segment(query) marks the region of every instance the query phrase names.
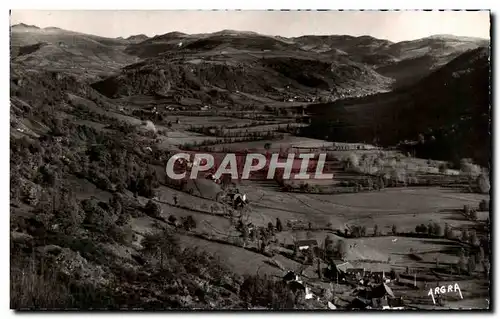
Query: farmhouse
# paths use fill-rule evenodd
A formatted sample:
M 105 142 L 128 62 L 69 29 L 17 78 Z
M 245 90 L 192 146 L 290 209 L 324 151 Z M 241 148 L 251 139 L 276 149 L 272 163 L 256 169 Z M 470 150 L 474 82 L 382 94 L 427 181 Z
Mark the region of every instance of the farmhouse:
M 309 239 L 311 240 L 301 240 L 296 242 L 295 244 L 299 251 L 304 250 L 306 250 L 310 248 L 318 247 L 318 245 L 317 240 L 313 239 Z
M 310 287 L 307 287 L 300 279 L 298 275 L 292 271 L 289 271 L 283 278 L 283 279 L 287 284 L 289 289 L 294 293 L 300 291 L 304 293 L 304 297 L 306 300 L 314 297 L 313 293 L 311 291 Z

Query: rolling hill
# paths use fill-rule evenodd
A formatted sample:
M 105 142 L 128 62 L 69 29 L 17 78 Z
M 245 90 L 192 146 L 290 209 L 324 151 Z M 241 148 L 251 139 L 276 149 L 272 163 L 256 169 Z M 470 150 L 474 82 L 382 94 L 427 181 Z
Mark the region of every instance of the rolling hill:
M 52 27 L 42 29 L 34 26 L 27 26 L 23 24 L 11 26 L 11 62 L 28 68 L 45 69 L 71 73 L 80 75 L 84 78 L 95 79 L 101 75 L 105 75 L 131 63 L 137 62 L 137 58 L 122 52 L 129 41 L 107 38 L 70 31 Z
M 452 60 L 465 51 L 489 45 L 489 41 L 485 39 L 447 35 L 436 35 L 416 40 L 393 43 L 387 40 L 383 40 L 368 36 L 305 36 L 292 39 L 301 49 L 327 53 L 339 50 L 348 55 L 351 60 L 371 65 L 379 74 L 395 79 L 395 87 L 412 84 L 429 74 L 434 70 Z

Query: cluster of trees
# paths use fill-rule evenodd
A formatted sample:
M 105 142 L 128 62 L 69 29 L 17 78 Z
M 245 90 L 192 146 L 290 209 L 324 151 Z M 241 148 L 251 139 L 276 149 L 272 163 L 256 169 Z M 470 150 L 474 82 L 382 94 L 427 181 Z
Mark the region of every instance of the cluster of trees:
M 478 217 L 476 209 L 471 207 L 468 205 L 464 205 L 463 209 L 463 213 L 465 217 L 473 221 L 476 221 Z
M 225 125 L 223 126 L 218 125 L 202 126 L 190 126 L 188 130 L 196 133 L 200 133 L 206 135 L 210 135 L 215 134 L 211 132 L 219 132 L 223 130 L 234 129 L 250 128 L 251 127 L 273 124 L 272 122 L 266 121 L 252 121 L 252 122 L 244 124 Z M 218 135 L 213 135 L 216 136 L 220 136 Z
M 359 237 L 374 236 L 372 237 L 380 236 L 384 235 L 377 224 L 375 224 L 373 228 L 373 232 L 370 234 L 367 233 L 367 229 L 366 226 L 362 226 L 356 225 L 350 226 L 350 230 L 346 228 L 345 230 L 344 228 L 344 234 L 346 237 L 361 238 Z M 397 227 L 394 223 L 391 228 L 391 234 L 393 235 L 397 235 L 398 233 Z
M 488 200 L 481 200 L 480 204 L 479 205 L 479 211 L 490 211 L 490 201 Z
M 136 198 L 125 195 L 123 190 L 128 189 L 137 195 L 152 197 L 158 184 L 155 171 L 149 168 L 149 164 L 165 160 L 167 154 L 154 150 L 145 154 L 143 150 L 147 145 L 130 134 L 102 132 L 88 126 L 75 124 L 63 118 L 60 112 L 68 102 L 66 94 L 67 89 L 87 98 L 91 89 L 70 78 L 50 73 L 26 78 L 25 85 L 21 86 L 12 95 L 27 101 L 26 112 L 19 112 L 17 116 L 23 116 L 48 128 L 48 133 L 39 138 L 11 138 L 11 190 L 12 209 L 31 209 L 34 214 L 13 214 L 12 229 L 31 235 L 29 240 L 11 240 L 12 305 L 17 308 L 56 309 L 78 308 L 82 309 L 97 308 L 121 309 L 128 308 L 158 309 L 173 308 L 239 308 L 273 304 L 272 299 L 279 290 L 278 284 L 261 281 L 267 288 L 267 298 L 254 299 L 239 293 L 242 283 L 241 278 L 230 271 L 216 257 L 191 247 L 181 249 L 174 228 L 164 224 L 167 230 L 145 236 L 142 242 L 143 249 L 133 253 L 129 261 L 108 252 L 113 243 L 129 246 L 137 239 L 131 225 L 132 218 L 145 214 L 155 217 L 162 216 L 161 208 L 151 200 L 142 206 Z M 70 190 L 74 188 L 72 175 L 89 180 L 97 186 L 114 194 L 108 201 L 91 198 L 81 200 Z M 181 219 L 180 227 L 188 230 L 196 227 L 196 222 L 191 215 Z M 94 270 L 107 279 L 96 285 Z M 56 256 L 45 252 L 49 248 L 65 252 Z M 69 264 L 75 266 L 69 276 L 62 267 Z M 15 205 L 19 201 L 26 203 L 31 207 Z M 294 300 L 285 307 L 297 307 Z M 283 308 L 284 304 L 274 303 L 276 308 Z M 114 122 L 110 124 L 116 128 L 122 123 Z
M 430 236 L 442 236 L 442 227 L 437 223 L 429 223 L 428 225 L 422 224 L 416 226 L 415 228 L 415 232 L 418 233 L 422 234 L 426 234 Z
M 214 129 L 205 130 L 203 129 L 192 129 L 191 131 L 198 133 L 201 133 L 208 136 L 213 136 L 227 138 L 239 138 L 246 137 L 245 141 L 252 141 L 270 139 L 274 139 L 283 135 L 271 130 L 265 131 L 257 131 L 239 130 L 231 131 L 226 128 L 216 128 Z
M 348 250 L 347 245 L 344 240 L 339 240 L 336 242 L 328 235 L 327 235 L 324 241 L 324 253 L 323 258 L 324 260 L 328 260 L 332 258 L 339 258 L 343 259 L 347 256 Z

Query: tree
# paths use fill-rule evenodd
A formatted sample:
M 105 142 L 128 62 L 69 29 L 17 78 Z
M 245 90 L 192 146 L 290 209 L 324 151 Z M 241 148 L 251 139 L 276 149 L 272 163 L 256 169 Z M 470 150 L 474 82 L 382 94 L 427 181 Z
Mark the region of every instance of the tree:
M 361 236 L 361 227 L 359 226 L 352 226 L 351 231 L 352 229 L 352 236 L 357 238 Z
M 362 226 L 361 229 L 361 235 L 362 237 L 366 236 L 366 226 Z
M 468 239 L 469 243 L 473 246 L 478 246 L 479 244 L 479 242 L 475 231 L 471 231 L 468 237 L 469 237 Z
M 428 231 L 427 226 L 425 224 L 421 224 L 421 232 L 423 233 L 427 233 Z
M 484 274 L 485 278 L 488 278 L 489 277 L 490 269 L 490 263 L 485 260 L 484 262 L 483 260 L 483 266 Z
M 475 255 L 476 264 L 483 264 L 484 260 L 484 249 L 481 247 L 479 247 L 479 248 Z
M 308 262 L 312 264 L 313 262 L 314 264 L 314 260 L 315 256 L 314 251 L 312 247 L 311 246 L 308 250 L 307 248 L 307 254 L 306 252 L 307 256 Z
M 470 256 L 468 260 L 467 267 L 467 268 L 469 275 L 472 275 L 476 268 L 476 264 L 475 259 L 473 256 Z
M 427 233 L 430 237 L 431 236 L 434 234 L 434 224 L 430 223 L 429 223 L 427 227 Z
M 256 232 L 253 228 L 249 233 L 250 241 L 254 242 L 256 239 Z
M 194 218 L 190 215 L 183 219 L 183 226 L 186 231 L 190 231 L 191 229 L 196 228 L 196 222 Z
M 449 239 L 453 239 L 454 235 L 453 237 L 453 232 L 450 226 L 446 223 L 444 227 L 444 234 L 445 238 Z
M 276 218 L 276 229 L 279 233 L 280 232 L 283 230 L 283 227 L 280 219 L 278 218 Z
M 433 235 L 437 236 L 441 236 L 442 232 L 441 226 L 438 223 L 434 223 L 433 228 Z
M 173 224 L 175 224 L 177 222 L 177 218 L 173 215 L 170 215 L 168 219 L 169 222 Z
M 464 242 L 468 242 L 469 240 L 469 235 L 467 231 L 468 230 L 463 229 L 461 235 L 461 240 Z
M 489 200 L 483 200 L 485 199 L 481 200 L 480 204 L 479 205 L 479 211 L 489 211 L 490 204 Z
M 466 266 L 465 263 L 466 263 L 465 261 L 465 257 L 463 256 L 462 255 L 459 259 L 457 266 L 457 268 L 459 272 L 459 274 L 464 270 Z
M 149 200 L 146 205 L 144 209 L 146 214 L 154 218 L 158 218 L 161 217 L 162 211 L 160 205 L 155 202 L 154 202 L 151 200 Z
M 477 185 L 478 191 L 483 194 L 486 194 L 490 192 L 490 182 L 489 177 L 488 175 L 483 173 L 484 174 L 479 175 L 476 181 Z
M 417 225 L 416 227 L 415 225 L 415 233 L 420 233 L 421 231 L 421 225 Z
M 320 259 L 318 258 L 316 258 L 317 266 L 317 271 L 319 280 L 320 279 L 322 278 L 321 265 Z
M 160 232 L 151 234 L 147 234 L 143 239 L 141 243 L 144 248 L 143 252 L 144 251 L 147 255 L 159 258 L 160 266 L 162 268 L 164 268 L 167 257 L 177 254 L 180 250 L 178 240 L 169 230 L 165 230 Z
M 270 234 L 273 234 L 274 230 L 274 226 L 271 221 L 270 223 L 269 221 L 268 226 L 268 232 L 269 230 Z
M 472 209 L 470 213 L 470 216 L 469 216 L 471 220 L 476 221 L 478 218 L 477 211 L 474 209 Z
M 337 248 L 336 246 L 337 253 L 340 257 L 340 258 L 344 259 L 347 255 L 347 245 L 343 240 L 339 240 L 337 243 Z
M 397 228 L 395 224 L 393 224 L 392 227 L 392 233 L 393 235 L 397 235 Z
M 247 226 L 245 225 L 243 225 L 241 229 L 243 241 L 246 244 L 247 241 L 249 236 L 249 231 Z
M 325 249 L 324 247 L 327 256 L 330 257 L 332 254 L 334 250 L 334 246 L 333 248 L 334 243 L 333 239 L 329 236 L 331 235 L 327 235 L 325 239 L 324 245 Z
M 379 232 L 378 231 L 378 225 L 375 224 L 374 229 L 374 236 L 378 236 Z

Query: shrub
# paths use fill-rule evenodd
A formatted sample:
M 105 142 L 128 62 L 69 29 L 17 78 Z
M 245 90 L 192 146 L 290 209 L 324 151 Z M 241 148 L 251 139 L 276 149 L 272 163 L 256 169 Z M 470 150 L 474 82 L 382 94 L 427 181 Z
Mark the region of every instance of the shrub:
M 160 218 L 163 212 L 160 205 L 157 203 L 151 200 L 149 200 L 144 208 L 145 213 L 149 216 L 155 218 Z
M 282 223 L 280 219 L 278 218 L 276 218 L 276 228 L 277 232 L 281 232 L 283 229 Z
M 197 227 L 197 225 L 195 219 L 190 215 L 183 219 L 183 228 L 188 231 L 189 231 L 192 229 Z
M 480 204 L 479 205 L 479 211 L 489 211 L 490 209 L 490 201 L 488 200 L 481 200 Z
M 479 175 L 476 181 L 478 191 L 483 194 L 488 194 L 490 191 L 490 182 L 489 177 L 488 175 L 483 173 L 484 174 Z
M 462 172 L 468 176 L 476 176 L 480 174 L 481 172 L 481 168 L 477 165 L 473 164 L 471 159 L 462 159 L 460 163 L 460 168 L 461 172 Z
M 168 219 L 169 222 L 174 224 L 178 221 L 177 220 L 176 216 L 172 215 L 170 215 Z
M 465 216 L 469 216 L 471 211 L 471 209 L 469 205 L 464 205 L 463 208 L 463 213 Z
M 86 199 L 81 202 L 82 209 L 85 213 L 84 223 L 89 225 L 96 230 L 102 232 L 107 232 L 110 227 L 116 222 L 116 216 L 111 214 L 110 212 L 106 211 L 97 204 L 95 200 Z
M 131 225 L 128 225 L 120 226 L 115 225 L 110 228 L 109 233 L 111 238 L 116 242 L 120 244 L 126 245 L 130 245 L 135 239 L 136 237 Z
M 50 267 L 44 268 L 46 271 L 38 272 L 36 264 L 13 260 L 10 270 L 10 305 L 11 309 L 22 310 L 40 310 L 44 309 L 53 310 L 61 310 L 73 307 L 73 300 L 68 286 L 62 283 L 57 277 L 55 270 Z
M 152 257 L 155 261 L 159 262 L 161 269 L 165 266 L 168 257 L 178 255 L 180 251 L 180 248 L 178 240 L 171 231 L 167 230 L 148 234 L 143 238 L 141 244 L 143 247 L 143 251 L 146 256 Z
M 265 276 L 254 275 L 256 276 L 247 276 L 244 280 L 240 288 L 239 297 L 249 306 L 257 306 L 275 309 L 294 309 L 296 305 L 298 298 L 297 294 L 293 292 L 293 290 L 289 288 L 285 282 L 271 279 L 264 275 Z

